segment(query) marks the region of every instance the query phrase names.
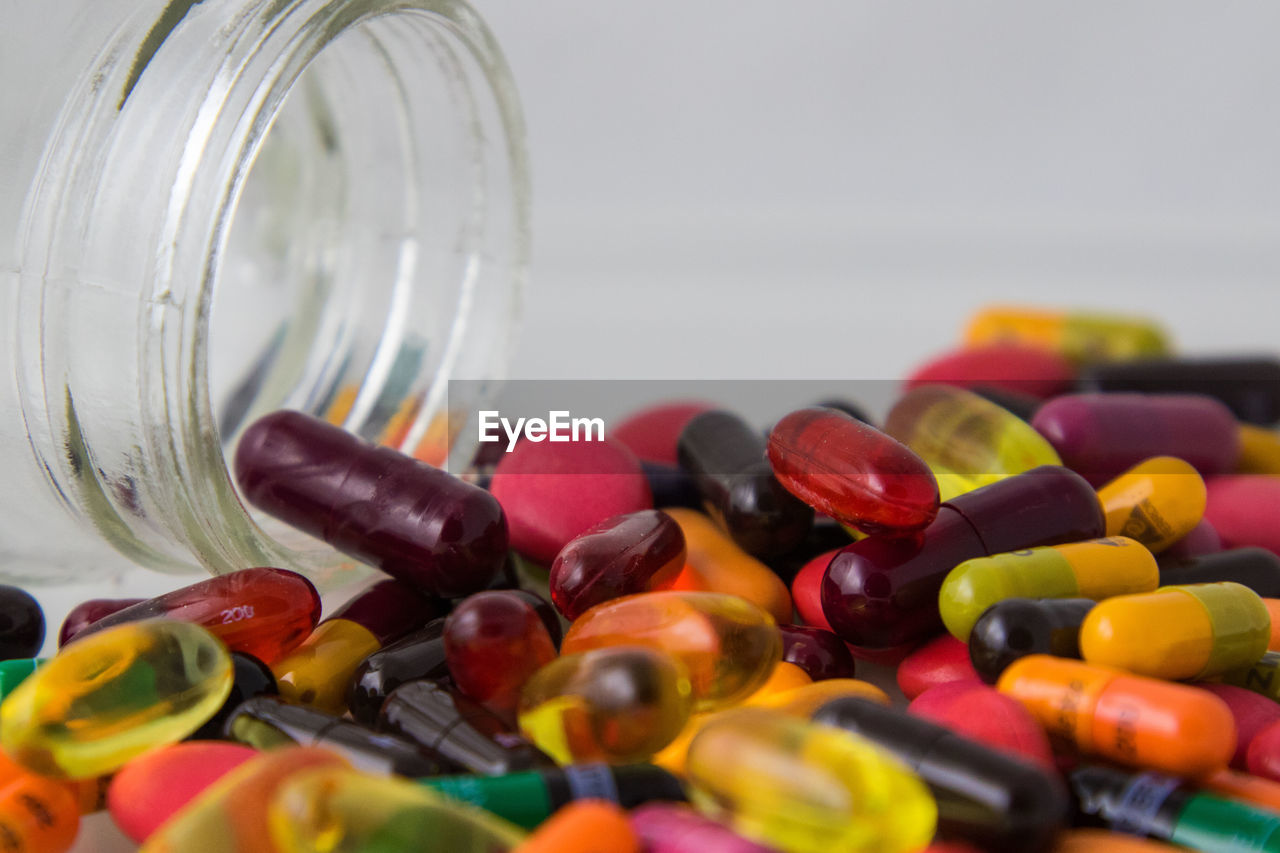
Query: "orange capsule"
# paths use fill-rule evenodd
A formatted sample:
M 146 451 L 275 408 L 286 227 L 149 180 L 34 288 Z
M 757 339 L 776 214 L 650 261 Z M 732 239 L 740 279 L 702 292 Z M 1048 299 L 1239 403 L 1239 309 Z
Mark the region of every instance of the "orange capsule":
M 1172 680 L 1205 678 L 1251 666 L 1266 652 L 1272 630 L 1269 613 L 1261 598 L 1246 586 L 1231 582 L 1162 587 L 1154 591 L 1113 597 L 1098 604 L 1087 614 L 1081 627 L 1079 640 L 1082 656 L 1087 662 L 1121 668 L 1140 675 Z
M 0 848 L 8 853 L 60 853 L 71 848 L 78 833 L 81 809 L 75 791 L 64 782 L 32 773 L 13 762 L 0 751 Z
M 1270 635 L 1268 646 L 1268 651 L 1280 651 L 1280 599 L 1270 598 L 1262 598 L 1263 602 L 1269 613 L 1271 626 Z
M 1106 519 L 1107 536 L 1124 536 L 1137 540 L 1155 554 L 1165 550 L 1186 536 L 1203 518 L 1207 495 L 1204 481 L 1194 467 L 1184 460 L 1170 456 L 1158 456 L 1146 460 L 1134 466 L 1100 488 L 1098 494 Z
M 777 624 L 792 622 L 792 600 L 786 584 L 767 566 L 744 551 L 707 516 L 692 509 L 667 508 L 663 511 L 678 524 L 684 536 L 687 549 L 687 566 L 676 582 L 675 588 L 716 592 L 740 596 L 754 603 L 772 615 Z
M 560 809 L 523 842 L 513 849 L 510 853 L 638 853 L 641 849 L 639 841 L 631 828 L 626 811 L 614 803 L 602 800 L 587 799 L 569 803 Z
M 965 344 L 970 347 L 1000 343 L 1014 343 L 1054 350 L 1075 363 L 1122 360 L 1167 355 L 1171 350 L 1164 332 L 1159 326 L 1145 318 L 1083 312 L 1068 312 L 1018 306 L 991 306 L 973 315 L 965 331 Z
M 1214 694 L 1191 687 L 1124 673 L 1117 669 L 1043 655 L 1030 655 L 1011 664 L 1000 677 L 997 689 L 1023 703 L 1054 740 L 1079 750 L 1129 765 L 1185 776 L 1204 776 L 1227 766 L 1236 749 L 1236 726 L 1228 706 Z
M 1255 804 L 1272 811 L 1280 812 L 1280 782 L 1229 769 L 1225 769 L 1212 774 L 1201 782 L 1204 789 L 1230 798 Z
M 1061 834 L 1051 853 L 1173 853 L 1184 849 L 1159 842 L 1103 829 L 1073 829 Z

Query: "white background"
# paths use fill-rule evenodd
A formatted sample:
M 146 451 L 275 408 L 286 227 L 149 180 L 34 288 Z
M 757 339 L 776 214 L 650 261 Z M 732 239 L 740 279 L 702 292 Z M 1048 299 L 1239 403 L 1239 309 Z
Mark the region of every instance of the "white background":
M 955 339 L 964 314 L 993 298 L 1130 310 L 1162 317 L 1186 349 L 1274 348 L 1280 266 L 1280 5 L 1272 2 L 909 2 L 705 0 L 475 0 L 506 52 L 525 104 L 534 174 L 535 262 L 514 376 L 526 378 L 889 378 Z M 98 821 L 77 852 L 131 850 Z M 152 590 L 177 583 L 152 576 Z

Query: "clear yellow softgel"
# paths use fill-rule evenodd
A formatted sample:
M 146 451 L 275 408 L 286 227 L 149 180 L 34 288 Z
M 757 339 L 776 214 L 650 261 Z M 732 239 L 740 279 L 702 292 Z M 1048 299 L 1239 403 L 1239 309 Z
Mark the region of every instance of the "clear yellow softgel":
M 922 781 L 891 755 L 856 735 L 762 708 L 746 708 L 722 713 L 705 725 L 690 745 L 686 767 L 691 799 L 700 810 L 715 818 L 726 820 L 740 834 L 787 853 L 905 853 L 923 849 L 934 835 L 937 816 L 936 802 Z
M 196 730 L 220 708 L 232 688 L 232 660 L 222 643 L 201 626 L 165 620 L 152 620 L 107 629 L 70 644 L 17 687 L 0 706 L 0 744 L 13 759 L 33 771 L 48 776 L 83 779 L 112 773 L 131 759 L 155 747 L 181 740 Z

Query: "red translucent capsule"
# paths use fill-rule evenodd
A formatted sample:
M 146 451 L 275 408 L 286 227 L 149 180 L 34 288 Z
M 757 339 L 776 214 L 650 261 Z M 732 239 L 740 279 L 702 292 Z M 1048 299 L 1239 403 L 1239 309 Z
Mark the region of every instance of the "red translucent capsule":
M 539 614 L 526 600 L 507 591 L 490 591 L 474 595 L 460 602 L 447 619 L 443 630 L 447 666 L 455 684 L 463 693 L 509 721 L 514 720 L 521 689 L 532 673 L 556 658 L 556 648 Z
M 984 346 L 955 350 L 942 355 L 915 370 L 906 381 L 906 390 L 925 384 L 944 384 L 971 389 L 978 388 L 995 388 L 1030 395 L 1037 398 L 1047 398 L 1070 390 L 1076 375 L 1075 367 L 1059 353 L 1050 350 L 1016 344 L 992 344 Z
M 809 408 L 790 413 L 775 426 L 769 438 L 768 455 L 776 477 L 788 491 L 823 513 L 867 533 L 902 536 L 925 528 L 937 516 L 939 501 L 938 485 L 928 466 L 916 454 L 890 436 L 833 409 Z
M 247 428 L 238 443 L 235 459 L 236 480 L 248 501 L 258 508 L 428 594 L 444 598 L 458 597 L 486 588 L 502 568 L 508 545 L 507 524 L 497 500 L 484 490 L 390 448 L 372 445 L 325 421 L 298 412 L 279 411 L 259 419 Z
M 626 595 L 667 587 L 683 569 L 687 553 L 685 537 L 679 525 L 666 513 L 656 510 L 646 510 L 614 517 L 598 523 L 575 538 L 561 550 L 550 568 L 549 585 L 552 602 L 566 618 L 573 620 L 595 605 Z
M 268 664 L 275 662 L 300 645 L 316 627 L 321 614 L 321 600 L 313 585 L 305 578 L 291 571 L 273 568 L 252 568 L 208 579 L 117 611 L 93 622 L 75 635 L 75 639 L 121 624 L 149 619 L 162 618 L 202 625 L 221 640 L 230 651 L 246 653 Z
M 80 604 L 70 610 L 62 623 L 59 633 L 58 643 L 60 647 L 65 644 L 91 624 L 113 613 L 146 601 L 146 599 L 91 599 Z

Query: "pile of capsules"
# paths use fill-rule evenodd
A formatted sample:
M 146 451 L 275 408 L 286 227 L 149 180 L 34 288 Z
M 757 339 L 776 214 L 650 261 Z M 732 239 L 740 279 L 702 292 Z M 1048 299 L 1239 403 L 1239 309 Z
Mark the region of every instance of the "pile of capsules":
M 56 656 L 37 661 L 45 629 L 38 603 L 15 587 L 0 595 L 0 851 L 56 853 L 73 845 L 82 814 L 103 808 L 142 851 L 398 853 L 879 853 L 991 851 L 1280 851 L 1280 677 L 1280 568 L 1280 394 L 1280 360 L 1174 358 L 1159 328 L 1142 320 L 997 308 L 973 317 L 963 347 L 914 372 L 880 429 L 839 403 L 790 412 L 765 434 L 733 414 L 702 403 L 664 403 L 633 414 L 601 441 L 526 441 L 459 478 L 299 412 L 275 412 L 250 425 L 236 446 L 235 475 L 248 502 L 386 574 L 322 621 L 320 598 L 307 578 L 278 568 L 246 568 L 145 601 L 89 600 L 67 615 Z M 905 709 L 854 671 L 896 664 Z

